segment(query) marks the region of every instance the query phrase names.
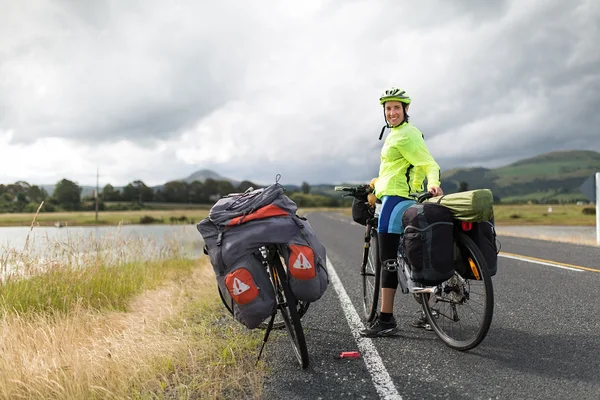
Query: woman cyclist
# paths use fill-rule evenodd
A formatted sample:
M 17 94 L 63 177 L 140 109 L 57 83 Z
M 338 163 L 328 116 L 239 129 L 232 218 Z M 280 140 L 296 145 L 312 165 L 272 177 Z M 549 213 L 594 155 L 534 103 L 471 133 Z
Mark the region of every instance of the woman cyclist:
M 411 100 L 404 90 L 392 88 L 383 93 L 379 100 L 383 108 L 387 128 L 392 128 L 385 141 L 381 151 L 381 160 L 378 178 L 375 183 L 375 194 L 382 202 L 378 225 L 379 252 L 382 265 L 381 278 L 381 311 L 370 326 L 360 332 L 362 336 L 369 337 L 387 336 L 396 333 L 398 329 L 393 313 L 393 305 L 398 282 L 398 271 L 397 253 L 403 231 L 402 222 L 402 213 L 415 201 L 409 198 L 409 193 L 423 191 L 424 178 L 427 178 L 427 190 L 435 196 L 443 194 L 440 184 L 440 168 L 428 150 L 421 132 L 409 121 L 408 110 Z M 413 326 L 426 327 L 420 318 Z

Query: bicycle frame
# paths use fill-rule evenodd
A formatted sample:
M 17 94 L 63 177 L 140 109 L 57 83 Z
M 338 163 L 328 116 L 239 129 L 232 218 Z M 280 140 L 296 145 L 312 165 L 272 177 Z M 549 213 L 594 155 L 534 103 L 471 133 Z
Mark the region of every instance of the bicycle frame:
M 430 286 L 422 287 L 415 284 L 411 277 L 410 266 L 408 262 L 401 256 L 399 256 L 398 259 L 399 268 L 398 273 L 398 283 L 400 287 L 403 294 L 413 293 L 414 294 L 419 294 L 434 293 L 437 287 L 438 286 Z

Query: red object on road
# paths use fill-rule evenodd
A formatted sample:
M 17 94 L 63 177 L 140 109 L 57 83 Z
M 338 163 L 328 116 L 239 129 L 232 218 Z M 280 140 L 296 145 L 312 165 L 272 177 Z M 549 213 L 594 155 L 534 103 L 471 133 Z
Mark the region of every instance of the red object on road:
M 343 352 L 340 354 L 340 358 L 354 358 L 352 359 L 358 358 L 360 357 L 360 353 L 356 351 L 352 351 L 348 352 Z

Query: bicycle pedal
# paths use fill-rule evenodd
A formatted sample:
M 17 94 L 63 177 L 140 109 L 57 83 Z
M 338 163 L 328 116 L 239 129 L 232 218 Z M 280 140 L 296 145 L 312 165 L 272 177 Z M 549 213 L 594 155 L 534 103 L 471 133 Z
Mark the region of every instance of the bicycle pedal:
M 421 294 L 434 293 L 436 288 L 434 287 L 427 287 L 425 288 L 412 288 L 411 291 L 412 293 L 417 294 Z

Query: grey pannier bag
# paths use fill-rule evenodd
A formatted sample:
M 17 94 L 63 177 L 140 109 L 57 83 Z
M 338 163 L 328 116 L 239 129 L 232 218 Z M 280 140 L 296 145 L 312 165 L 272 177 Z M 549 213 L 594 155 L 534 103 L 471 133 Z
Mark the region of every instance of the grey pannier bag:
M 291 290 L 298 300 L 310 302 L 318 300 L 327 288 L 328 280 L 325 248 L 317 239 L 309 223 L 296 215 L 297 205 L 285 195 L 283 187 L 277 183 L 267 187 L 240 194 L 233 194 L 220 199 L 211 209 L 208 217 L 198 223 L 197 227 L 205 242 L 205 248 L 217 277 L 217 282 L 222 293 L 228 293 L 233 300 L 234 317 L 249 328 L 254 328 L 275 311 L 276 303 L 275 296 L 266 268 L 256 256 L 260 247 L 266 245 L 275 245 L 283 257 L 288 268 L 288 278 Z

